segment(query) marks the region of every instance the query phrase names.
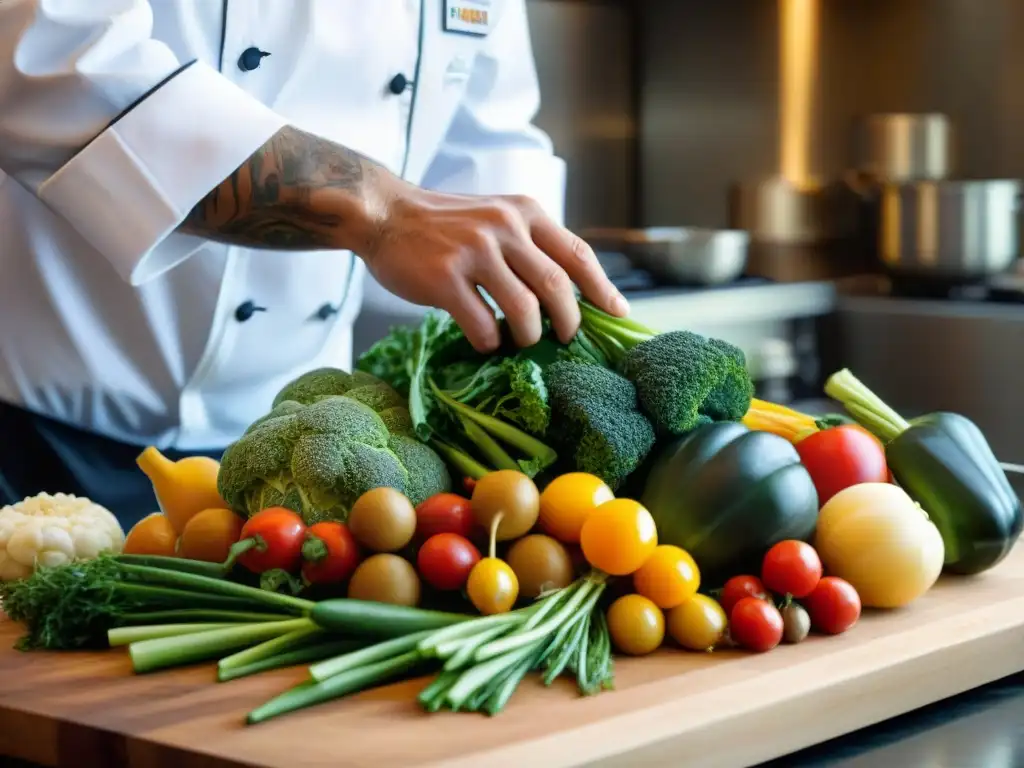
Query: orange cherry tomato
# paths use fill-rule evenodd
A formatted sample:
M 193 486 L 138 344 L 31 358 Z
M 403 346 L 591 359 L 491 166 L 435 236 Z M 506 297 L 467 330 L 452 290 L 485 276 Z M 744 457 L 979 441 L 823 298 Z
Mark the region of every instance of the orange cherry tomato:
M 166 516 L 160 513 L 153 513 L 142 519 L 133 526 L 126 537 L 123 549 L 124 554 L 144 555 L 176 556 L 176 546 L 178 535 L 171 523 Z
M 655 523 L 650 513 L 638 502 L 627 499 L 615 499 L 599 505 L 587 518 L 582 527 L 580 538 L 581 548 L 588 562 L 595 568 L 615 576 L 624 576 L 636 572 L 651 555 L 657 546 L 657 532 Z
M 700 573 L 697 565 L 689 553 L 678 547 L 671 545 L 660 545 L 633 575 L 634 585 L 637 593 L 649 599 L 662 609 L 667 610 L 680 605 L 695 595 L 700 585 Z
M 585 473 L 568 473 L 553 480 L 544 490 L 540 498 L 539 526 L 544 532 L 564 543 L 579 543 L 583 522 L 596 507 L 615 498 L 612 490 L 598 477 Z
M 199 512 L 186 523 L 179 540 L 178 550 L 181 557 L 194 560 L 215 563 L 222 563 L 228 558 L 230 549 L 239 539 L 244 521 L 230 509 L 212 508 Z

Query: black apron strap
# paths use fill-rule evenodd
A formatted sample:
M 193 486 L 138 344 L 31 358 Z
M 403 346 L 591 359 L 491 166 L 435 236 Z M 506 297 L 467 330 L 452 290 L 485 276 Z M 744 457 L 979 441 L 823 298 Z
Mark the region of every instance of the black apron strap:
M 23 409 L 0 403 L 0 505 L 13 503 L 42 492 L 55 493 L 60 492 L 84 496 L 110 510 L 118 519 L 125 531 L 141 518 L 159 509 L 150 482 L 134 462 L 142 448 L 119 442 L 32 414 Z M 185 455 L 175 451 L 164 451 L 168 458 L 176 460 Z M 202 453 L 219 459 L 222 451 Z

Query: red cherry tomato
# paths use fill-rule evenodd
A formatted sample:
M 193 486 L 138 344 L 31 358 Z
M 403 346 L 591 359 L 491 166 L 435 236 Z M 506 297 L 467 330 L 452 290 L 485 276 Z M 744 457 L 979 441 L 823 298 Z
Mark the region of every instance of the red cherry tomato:
M 758 577 L 747 575 L 740 575 L 731 578 L 725 583 L 718 600 L 727 616 L 731 615 L 733 609 L 740 600 L 749 597 L 753 597 L 763 600 L 769 600 L 768 590 Z
M 455 591 L 464 587 L 473 568 L 481 559 L 480 553 L 474 545 L 464 537 L 451 533 L 439 533 L 428 539 L 420 548 L 417 558 L 418 571 L 425 581 L 436 589 L 443 591 Z
M 777 543 L 770 549 L 763 560 L 761 577 L 764 585 L 770 590 L 780 596 L 789 595 L 796 598 L 804 598 L 812 592 L 822 577 L 822 563 L 817 553 L 811 545 L 797 540 L 788 540 Z
M 261 574 L 269 570 L 280 569 L 290 573 L 296 572 L 300 564 L 307 528 L 301 516 L 289 509 L 282 507 L 272 507 L 261 510 L 243 525 L 238 543 L 235 547 L 246 550 L 236 559 L 239 563 L 252 572 Z
M 861 614 L 861 601 L 858 593 L 850 583 L 837 577 L 823 577 L 815 589 L 802 602 L 810 617 L 812 626 L 815 630 L 827 634 L 840 634 L 852 628 L 857 622 Z
M 844 425 L 825 429 L 806 437 L 795 446 L 803 464 L 810 474 L 818 493 L 820 507 L 837 493 L 853 485 L 871 482 L 887 483 L 889 476 L 883 444 L 865 429 L 857 425 Z
M 347 580 L 355 570 L 361 560 L 358 546 L 347 526 L 342 523 L 328 521 L 315 524 L 308 529 L 307 539 L 302 550 L 304 561 L 302 568 L 302 575 L 309 584 L 336 584 Z
M 440 493 L 425 500 L 416 507 L 417 526 L 416 535 L 420 541 L 425 541 L 435 535 L 442 533 L 452 533 L 467 538 L 473 533 L 474 521 L 470 499 L 451 493 Z
M 764 652 L 775 648 L 782 639 L 784 624 L 781 614 L 775 606 L 769 602 L 755 597 L 747 597 L 739 601 L 734 607 L 730 615 L 729 633 L 733 641 L 742 647 L 755 652 Z

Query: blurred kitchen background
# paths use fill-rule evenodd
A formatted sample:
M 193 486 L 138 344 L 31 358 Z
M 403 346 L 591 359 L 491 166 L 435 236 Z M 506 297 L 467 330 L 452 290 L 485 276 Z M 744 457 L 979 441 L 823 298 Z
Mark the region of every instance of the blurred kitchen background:
M 664 330 L 683 327 L 725 338 L 745 348 L 762 396 L 814 408 L 825 375 L 846 365 L 905 415 L 941 409 L 960 411 L 978 421 L 1003 461 L 1024 462 L 1024 445 L 1013 409 L 1024 382 L 1024 278 L 1018 275 L 1021 182 L 1024 172 L 1024 1 L 1004 0 L 527 0 L 543 96 L 539 122 L 569 165 L 566 223 L 589 239 L 632 301 L 638 318 Z

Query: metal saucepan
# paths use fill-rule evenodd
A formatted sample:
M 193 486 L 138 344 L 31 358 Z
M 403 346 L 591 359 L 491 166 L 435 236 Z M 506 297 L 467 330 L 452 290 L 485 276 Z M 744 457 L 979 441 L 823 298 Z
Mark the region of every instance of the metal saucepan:
M 1018 213 L 1020 208 L 1022 183 L 1017 180 L 943 180 L 881 185 L 877 192 L 877 246 L 880 259 L 889 271 L 902 275 L 946 279 L 979 279 L 999 274 L 1011 268 L 1019 255 Z
M 953 130 L 949 118 L 942 114 L 921 114 L 895 113 L 869 115 L 858 119 L 855 124 L 854 141 L 855 172 L 869 179 L 891 183 L 924 180 L 935 180 L 949 177 L 953 171 Z
M 742 275 L 746 266 L 749 235 L 746 231 L 671 227 L 659 227 L 644 229 L 591 229 L 580 234 L 594 249 L 622 253 L 639 268 L 647 271 L 665 283 L 680 285 L 717 285 L 734 281 Z

